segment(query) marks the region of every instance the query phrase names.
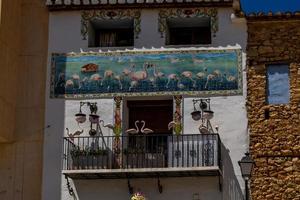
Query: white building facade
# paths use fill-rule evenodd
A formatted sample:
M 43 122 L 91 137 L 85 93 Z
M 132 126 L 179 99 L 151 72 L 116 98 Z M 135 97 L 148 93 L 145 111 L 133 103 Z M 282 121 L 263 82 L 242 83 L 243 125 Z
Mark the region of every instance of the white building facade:
M 141 191 L 150 200 L 183 199 L 200 200 L 236 200 L 243 199 L 243 182 L 237 162 L 248 149 L 248 135 L 246 109 L 246 76 L 245 72 L 246 60 L 247 27 L 246 22 L 233 16 L 232 1 L 178 2 L 146 2 L 55 1 L 48 0 L 47 4 L 50 8 L 46 109 L 46 125 L 51 127 L 45 130 L 43 189 L 43 199 L 74 199 L 68 192 L 70 187 L 74 190 L 76 197 L 81 200 L 112 199 L 119 200 L 130 199 L 131 193 Z M 90 105 L 86 102 L 96 103 L 97 111 L 90 112 Z M 204 118 L 208 111 L 213 111 L 213 118 Z M 89 114 L 96 115 L 94 123 L 89 122 Z M 138 133 L 132 134 L 129 129 L 134 129 L 136 120 Z M 87 119 L 75 117 L 78 113 L 86 114 Z M 152 131 L 142 131 L 143 119 L 146 127 Z M 198 114 L 199 120 L 193 120 L 191 113 Z M 71 182 L 69 189 L 65 177 Z M 199 108 L 202 101 L 206 106 Z M 91 129 L 96 131 L 93 136 Z

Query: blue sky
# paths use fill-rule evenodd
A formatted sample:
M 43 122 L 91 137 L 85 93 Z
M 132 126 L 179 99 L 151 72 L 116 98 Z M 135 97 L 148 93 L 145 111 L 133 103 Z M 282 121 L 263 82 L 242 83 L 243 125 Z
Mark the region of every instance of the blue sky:
M 271 12 L 286 11 L 292 11 L 290 12 L 300 11 L 300 0 L 241 0 L 241 2 L 242 10 L 247 14 L 251 13 L 252 12 L 258 12 L 263 11 L 261 12 L 266 12 L 273 11 Z

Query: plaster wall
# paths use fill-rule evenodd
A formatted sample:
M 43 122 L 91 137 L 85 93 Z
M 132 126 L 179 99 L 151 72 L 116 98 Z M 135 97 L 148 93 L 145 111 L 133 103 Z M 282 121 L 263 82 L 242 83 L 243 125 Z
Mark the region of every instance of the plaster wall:
M 201 178 L 170 178 L 160 179 L 161 183 L 163 186 L 163 192 L 160 194 L 158 190 L 157 183 L 157 179 L 139 179 L 131 180 L 131 184 L 134 188 L 134 189 L 142 191 L 149 199 L 162 200 L 170 199 L 175 200 L 179 200 L 183 199 L 188 200 L 199 199 L 213 200 L 221 198 L 221 193 L 218 189 L 218 177 L 203 177 Z M 100 180 L 94 181 L 84 180 L 80 181 L 76 180 L 75 183 L 78 189 L 79 199 L 87 200 L 90 199 L 97 199 L 99 196 L 101 199 L 120 200 L 129 199 L 130 197 L 127 186 L 127 180 Z
M 244 83 L 243 95 L 237 96 L 212 97 L 212 108 L 216 114 L 212 124 L 220 127 L 220 136 L 223 143 L 223 161 L 224 165 L 223 169 L 224 175 L 223 193 L 219 193 L 218 183 L 218 179 L 205 177 L 195 178 L 191 178 L 163 179 L 164 193 L 158 194 L 156 186 L 156 179 L 138 180 L 131 180 L 136 187 L 144 186 L 140 189 L 150 195 L 150 199 L 176 199 L 177 197 L 183 199 L 192 199 L 194 193 L 199 193 L 200 199 L 220 199 L 237 200 L 242 199 L 240 184 L 242 181 L 237 163 L 247 149 L 248 143 L 247 123 L 245 105 L 246 84 Z M 44 160 L 44 168 L 43 199 L 72 199 L 68 196 L 65 183 L 61 176 L 62 162 L 62 138 L 65 133 L 65 128 L 68 127 L 71 133 L 79 129 L 74 119 L 74 114 L 78 112 L 79 106 L 79 100 L 50 99 L 50 65 L 51 53 L 80 52 L 81 50 L 88 51 L 97 51 L 100 49 L 94 48 L 88 48 L 88 40 L 82 40 L 80 32 L 80 11 L 70 11 L 66 12 L 50 12 L 49 32 L 48 67 L 46 98 L 46 124 L 52 127 L 45 131 Z M 99 197 L 106 197 L 106 199 L 123 199 L 128 196 L 127 183 L 123 180 L 99 180 L 88 181 L 83 180 L 75 182 L 75 187 L 81 200 L 88 199 L 98 199 Z M 239 44 L 245 53 L 247 27 L 245 23 L 240 23 L 232 22 L 230 17 L 233 10 L 223 8 L 218 11 L 219 23 L 219 30 L 212 39 L 212 46 L 216 47 Z M 135 40 L 135 47 L 154 47 L 158 48 L 164 45 L 164 40 L 158 31 L 158 10 L 152 9 L 142 9 L 141 28 L 141 32 L 138 39 Z M 198 133 L 198 124 L 192 120 L 190 114 L 193 110 L 192 102 L 192 98 L 184 98 L 184 134 Z M 113 99 L 92 99 L 98 103 L 100 114 L 105 123 L 113 123 Z M 113 133 L 107 129 L 103 129 L 104 134 L 109 135 Z M 243 54 L 243 68 L 245 68 L 245 54 Z M 243 73 L 243 80 L 246 80 L 245 73 Z M 88 127 L 83 126 L 86 131 Z M 113 197 L 109 195 L 118 194 Z

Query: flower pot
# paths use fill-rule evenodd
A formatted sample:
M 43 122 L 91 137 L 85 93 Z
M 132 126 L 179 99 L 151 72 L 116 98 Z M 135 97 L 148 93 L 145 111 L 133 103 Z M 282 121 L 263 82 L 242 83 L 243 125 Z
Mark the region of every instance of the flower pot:
M 201 112 L 199 111 L 194 111 L 190 114 L 192 115 L 192 119 L 196 121 L 199 121 L 201 118 Z
M 200 126 L 199 129 L 200 133 L 203 134 L 209 134 L 209 130 L 204 126 Z
M 206 120 L 211 120 L 213 118 L 214 114 L 214 112 L 209 110 L 205 110 L 204 112 L 203 110 L 203 118 L 208 119 Z
M 94 124 L 100 123 L 99 122 L 100 116 L 95 114 L 90 114 L 89 117 L 90 122 Z
M 72 156 L 72 169 L 107 169 L 111 168 L 110 164 L 109 163 L 108 155 L 81 155 L 77 156 Z
M 86 115 L 82 113 L 79 113 L 75 115 L 75 120 L 79 123 L 84 123 L 86 120 Z

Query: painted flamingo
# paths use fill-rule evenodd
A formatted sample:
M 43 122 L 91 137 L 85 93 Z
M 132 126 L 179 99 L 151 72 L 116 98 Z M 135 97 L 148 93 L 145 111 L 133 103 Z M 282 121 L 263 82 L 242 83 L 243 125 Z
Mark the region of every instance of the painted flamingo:
M 144 128 L 145 126 L 145 121 L 143 120 L 140 122 L 143 123 L 141 130 L 142 133 L 145 134 L 149 134 L 154 132 L 154 131 L 148 128 Z
M 153 76 L 156 78 L 162 78 L 166 75 L 165 74 L 159 71 L 158 70 L 156 65 L 153 65 L 154 71 L 153 72 Z
M 73 80 L 79 80 L 80 78 L 78 74 L 73 74 L 72 77 Z
M 204 60 L 195 58 L 193 58 L 193 63 L 196 64 L 200 64 L 204 63 Z
M 148 78 L 148 73 L 147 68 L 149 67 L 148 63 L 145 63 L 143 66 L 144 71 L 139 71 L 135 72 L 132 70 L 129 75 L 129 77 L 130 77 L 132 81 L 131 81 L 129 90 L 131 91 L 134 88 L 138 86 L 138 82 L 144 80 Z M 132 65 L 131 68 L 134 69 L 135 67 L 135 65 Z
M 121 76 L 118 75 L 113 78 L 117 81 L 118 81 L 119 86 L 122 91 L 123 87 L 121 80 Z
M 106 70 L 104 73 L 104 78 L 111 78 L 114 74 L 115 73 L 111 70 Z
M 236 77 L 231 75 L 226 78 L 228 80 L 226 81 L 233 82 L 236 80 Z
M 131 72 L 131 70 L 125 68 L 122 73 L 123 73 L 124 76 L 129 76 Z
M 165 77 L 165 74 L 163 72 L 159 71 L 157 66 L 155 65 L 151 65 L 152 68 L 153 66 L 153 76 L 150 80 L 153 86 L 156 86 L 157 82 L 159 84 L 161 80 Z
M 190 71 L 185 71 L 181 73 L 182 76 L 186 78 L 191 80 L 193 84 L 193 88 L 194 87 L 196 86 L 196 82 L 197 81 L 193 80 L 192 76 L 193 78 L 193 73 Z
M 215 75 L 214 74 L 210 74 L 207 76 L 207 80 L 204 88 L 207 88 L 210 81 L 213 81 L 211 80 L 215 79 Z
M 65 87 L 68 88 L 73 88 L 74 87 L 74 83 L 73 80 L 70 79 L 66 81 Z
M 202 72 L 200 72 L 196 74 L 196 77 L 199 79 L 203 79 L 206 75 L 206 73 Z
M 82 80 L 81 82 L 80 80 L 80 89 L 83 88 L 85 88 L 88 83 L 88 77 L 84 77 Z
M 169 88 L 169 85 L 171 81 L 178 81 L 178 76 L 175 74 L 169 74 L 168 77 L 168 81 L 166 85 L 166 88 Z
M 103 78 L 98 74 L 93 74 L 90 78 L 91 81 L 99 81 Z
M 141 71 L 136 71 L 138 72 L 131 71 L 130 74 L 130 78 L 134 81 L 139 81 L 144 80 L 148 78 L 148 73 L 147 69 L 149 65 L 147 64 L 149 63 L 146 63 L 143 65 L 143 69 L 145 70 Z M 132 65 L 132 68 L 135 68 L 135 65 Z
M 101 87 L 102 81 L 101 83 L 102 77 L 97 73 L 92 75 L 91 74 L 90 81 L 90 82 L 95 83 L 96 83 L 97 87 L 98 86 L 100 85 Z
M 139 133 L 139 129 L 137 125 L 137 123 L 139 123 L 138 119 L 136 122 L 135 120 L 135 125 L 136 129 L 132 128 L 134 129 L 129 129 L 125 131 L 127 134 L 138 134 Z
M 133 90 L 132 89 L 137 87 L 138 85 L 138 81 L 131 81 L 130 84 L 129 91 Z
M 114 72 L 111 70 L 106 70 L 104 73 L 104 77 L 101 83 L 101 87 L 102 86 L 104 81 L 105 82 L 107 83 L 107 81 L 111 81 L 111 78 L 113 78 Z M 107 86 L 106 89 L 109 90 L 110 88 L 110 84 L 109 83 L 105 85 Z
M 72 78 L 74 84 L 74 88 L 80 88 L 80 76 L 78 74 L 74 74 L 73 73 Z

